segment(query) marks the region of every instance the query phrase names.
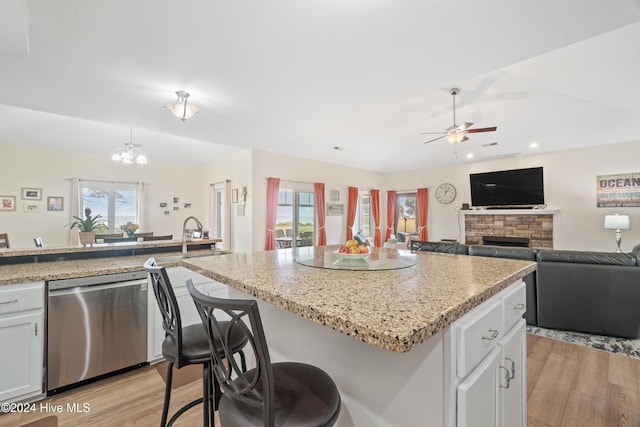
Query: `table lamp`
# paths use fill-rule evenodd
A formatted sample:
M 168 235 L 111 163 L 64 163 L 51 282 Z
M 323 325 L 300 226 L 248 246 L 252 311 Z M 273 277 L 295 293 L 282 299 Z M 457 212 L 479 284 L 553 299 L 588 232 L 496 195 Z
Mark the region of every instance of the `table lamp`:
M 617 250 L 614 252 L 618 253 L 622 252 L 620 247 L 621 241 L 621 230 L 626 230 L 630 229 L 630 221 L 628 215 L 621 215 L 615 214 L 613 215 L 606 215 L 604 221 L 604 228 L 607 229 L 616 230 L 616 234 Z

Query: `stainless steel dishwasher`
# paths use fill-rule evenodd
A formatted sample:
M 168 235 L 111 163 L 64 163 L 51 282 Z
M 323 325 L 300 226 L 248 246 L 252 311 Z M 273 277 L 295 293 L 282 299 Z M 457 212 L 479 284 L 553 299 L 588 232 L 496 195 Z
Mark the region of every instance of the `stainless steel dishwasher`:
M 145 271 L 50 281 L 48 285 L 47 332 L 47 391 L 51 394 L 78 383 L 109 373 L 145 363 L 147 358 L 147 275 Z

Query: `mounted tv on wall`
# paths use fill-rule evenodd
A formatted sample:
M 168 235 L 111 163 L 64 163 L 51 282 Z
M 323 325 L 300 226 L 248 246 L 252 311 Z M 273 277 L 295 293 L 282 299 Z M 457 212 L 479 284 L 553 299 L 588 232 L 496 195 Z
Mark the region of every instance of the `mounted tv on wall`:
M 470 174 L 471 196 L 473 207 L 496 208 L 530 208 L 544 204 L 543 167 L 530 168 L 498 171 L 482 173 Z

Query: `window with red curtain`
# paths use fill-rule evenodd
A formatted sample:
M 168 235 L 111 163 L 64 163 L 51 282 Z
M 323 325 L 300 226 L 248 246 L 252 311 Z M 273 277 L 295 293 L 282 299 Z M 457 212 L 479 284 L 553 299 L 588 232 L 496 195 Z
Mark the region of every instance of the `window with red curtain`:
M 355 187 L 348 187 L 348 206 L 347 219 L 346 240 L 352 239 L 353 235 L 353 228 L 355 220 L 357 207 L 358 197 L 358 189 Z
M 423 241 L 428 241 L 428 234 L 426 225 L 427 223 L 428 201 L 428 188 L 419 188 L 417 191 L 417 200 L 416 200 L 419 225 L 419 239 Z
M 315 211 L 319 229 L 318 232 L 318 236 L 317 245 L 322 246 L 326 245 L 325 215 L 325 206 L 324 187 L 324 183 L 314 183 L 315 205 Z
M 279 197 L 279 187 L 280 179 L 278 178 L 269 177 L 267 190 L 266 225 L 265 250 L 272 250 L 276 249 L 275 234 L 275 224 L 277 216 Z
M 371 207 L 375 230 L 374 239 L 374 247 L 382 247 L 380 225 L 380 199 L 379 190 L 375 189 L 370 190 L 371 198 Z
M 391 234 L 398 234 L 394 232 L 394 221 L 395 213 L 396 195 L 396 191 L 387 191 L 387 225 L 386 230 L 385 241 L 389 241 Z

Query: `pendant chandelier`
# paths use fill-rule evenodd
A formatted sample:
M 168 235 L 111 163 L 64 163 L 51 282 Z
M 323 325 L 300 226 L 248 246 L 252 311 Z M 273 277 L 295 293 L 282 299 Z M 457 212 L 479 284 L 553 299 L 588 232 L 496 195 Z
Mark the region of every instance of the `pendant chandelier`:
M 113 154 L 111 158 L 113 161 L 120 162 L 124 164 L 131 164 L 135 163 L 137 164 L 144 165 L 148 163 L 148 159 L 143 153 L 140 145 L 136 145 L 132 143 L 132 129 L 130 129 L 130 139 L 129 143 L 124 143 L 124 148 L 119 149 Z
M 187 104 L 187 98 L 191 95 L 184 91 L 176 91 L 177 98 L 176 102 L 170 103 L 165 106 L 173 115 L 183 121 L 191 118 L 199 111 L 198 107 L 192 104 Z

